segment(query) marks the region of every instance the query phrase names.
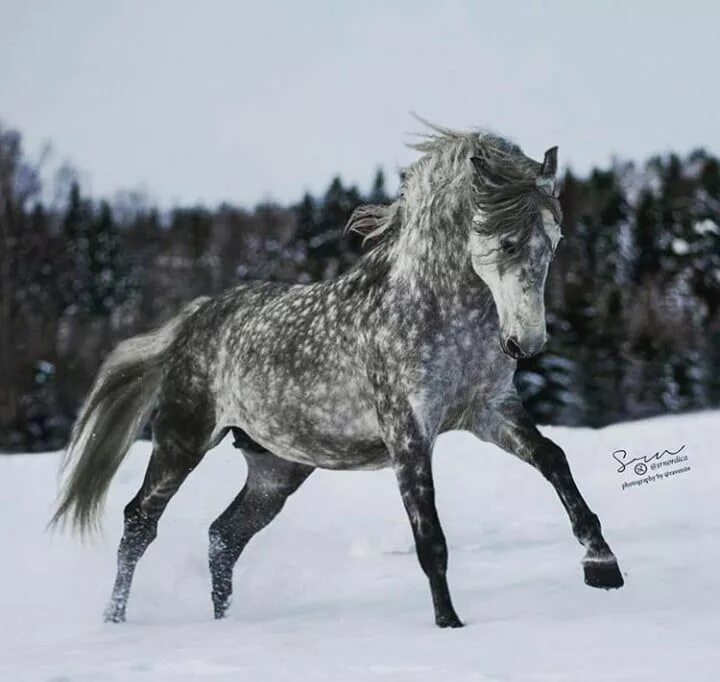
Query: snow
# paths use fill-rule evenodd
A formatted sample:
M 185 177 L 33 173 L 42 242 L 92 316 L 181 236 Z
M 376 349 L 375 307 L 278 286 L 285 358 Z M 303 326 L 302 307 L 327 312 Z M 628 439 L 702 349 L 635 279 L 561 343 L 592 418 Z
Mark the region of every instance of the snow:
M 566 449 L 579 486 L 600 518 L 627 580 L 620 591 L 595 590 L 583 585 L 579 548 L 553 490 L 532 468 L 464 433 L 441 436 L 435 454 L 438 505 L 450 547 L 450 583 L 457 609 L 467 626 L 460 630 L 438 630 L 433 623 L 429 592 L 417 562 L 392 472 L 316 472 L 292 499 L 275 522 L 250 543 L 235 572 L 235 599 L 226 621 L 212 621 L 206 560 L 207 526 L 243 485 L 244 459 L 226 442 L 210 453 L 172 502 L 161 523 L 159 536 L 139 566 L 124 625 L 103 624 L 100 617 L 114 577 L 114 558 L 124 506 L 139 485 L 148 455 L 147 443 L 136 444 L 113 482 L 105 515 L 105 533 L 91 543 L 45 531 L 55 492 L 59 454 L 0 457 L 0 548 L 0 680 L 18 682 L 281 680 L 544 681 L 714 681 L 720 632 L 720 459 L 720 413 L 710 412 L 613 426 L 602 430 L 549 428 L 542 430 Z M 632 458 L 682 446 L 691 470 L 622 489 L 622 483 L 637 478 L 631 465 L 621 475 L 611 453 L 624 448 Z
M 717 235 L 720 234 L 720 227 L 712 220 L 708 218 L 695 223 L 694 228 L 695 232 L 700 235 L 713 234 Z
M 685 255 L 690 252 L 690 247 L 687 241 L 683 239 L 679 238 L 674 238 L 671 245 L 673 252 L 677 255 Z

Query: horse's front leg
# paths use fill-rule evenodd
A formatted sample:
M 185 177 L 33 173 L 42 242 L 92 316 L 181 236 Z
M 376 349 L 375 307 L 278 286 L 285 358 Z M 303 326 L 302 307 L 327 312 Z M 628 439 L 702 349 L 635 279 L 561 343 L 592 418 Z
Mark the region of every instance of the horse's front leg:
M 396 402 L 389 411 L 379 410 L 379 418 L 384 440 L 389 451 L 404 505 L 412 527 L 419 562 L 429 581 L 434 607 L 436 624 L 442 628 L 463 626 L 452 604 L 446 577 L 448 557 L 446 542 L 436 509 L 431 462 L 434 434 L 430 435 L 426 426 L 418 423 L 418 419 L 405 401 L 400 401 L 404 404 L 399 407 Z
M 573 478 L 564 452 L 559 446 L 539 432 L 517 396 L 494 401 L 478 415 L 471 430 L 482 439 L 491 442 L 536 467 L 554 487 L 570 519 L 574 535 L 586 550 L 583 563 L 586 584 L 607 589 L 620 587 L 625 584 L 616 559 L 602 534 L 599 519 L 590 509 L 578 489 Z

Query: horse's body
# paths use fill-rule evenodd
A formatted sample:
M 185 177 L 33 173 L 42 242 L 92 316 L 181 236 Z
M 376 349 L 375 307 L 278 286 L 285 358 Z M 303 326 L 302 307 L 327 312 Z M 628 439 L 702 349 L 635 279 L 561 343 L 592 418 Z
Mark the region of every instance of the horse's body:
M 231 430 L 248 461 L 248 481 L 234 502 L 211 526 L 210 563 L 215 614 L 222 617 L 229 603 L 233 566 L 248 540 L 279 512 L 288 496 L 316 469 L 369 469 L 393 466 L 415 535 L 420 562 L 430 581 L 438 625 L 459 626 L 446 584 L 446 546 L 434 505 L 431 454 L 436 435 L 450 429 L 465 429 L 510 451 L 537 467 L 554 485 L 587 552 L 584 562 L 589 585 L 617 588 L 623 583 L 615 559 L 600 532 L 600 525 L 577 491 L 561 449 L 540 435 L 524 411 L 512 385 L 517 357 L 537 352 L 544 341 L 543 290 L 547 266 L 558 239 L 556 203 L 547 187 L 555 170 L 554 152 L 540 165 L 501 138 L 444 131 L 421 148 L 428 152 L 408 173 L 402 197 L 391 206 L 361 209 L 349 225 L 382 240 L 357 266 L 336 280 L 308 285 L 244 283 L 214 299 L 198 299 L 158 332 L 122 343 L 104 365 L 74 431 L 70 452 L 77 462 L 56 518 L 71 510 L 80 525 L 90 525 L 111 477 L 152 406 L 157 405 L 153 453 L 142 488 L 126 509 L 125 533 L 120 547 L 118 576 L 106 618 L 122 621 L 135 564 L 155 535 L 157 522 L 170 498 L 207 451 Z M 488 252 L 500 254 L 489 265 Z
M 336 280 L 320 284 L 293 286 L 253 284 L 239 286 L 199 308 L 180 334 L 181 351 L 173 356 L 174 374 L 186 381 L 188 367 L 193 367 L 193 380 L 211 388 L 215 426 L 210 441 L 218 439 L 229 427 L 237 427 L 271 452 L 282 452 L 282 458 L 327 469 L 382 468 L 392 463 L 380 429 L 370 375 L 375 355 L 396 359 L 395 382 L 401 382 L 419 409 L 430 409 L 430 401 L 437 403 L 440 431 L 459 428 L 472 408 L 511 388 L 515 362 L 502 352 L 497 342 L 497 315 L 479 280 L 468 272 L 465 292 L 441 316 L 432 307 L 433 291 L 422 289 L 396 297 L 383 280 L 373 282 L 363 266 Z M 414 314 L 397 314 L 410 308 Z M 422 309 L 428 313 L 420 320 Z

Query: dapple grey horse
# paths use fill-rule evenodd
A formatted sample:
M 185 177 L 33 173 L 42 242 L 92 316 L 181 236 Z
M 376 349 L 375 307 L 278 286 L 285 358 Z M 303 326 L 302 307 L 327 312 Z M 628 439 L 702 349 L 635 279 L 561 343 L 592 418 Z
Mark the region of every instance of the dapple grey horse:
M 432 449 L 439 432 L 464 429 L 530 463 L 552 484 L 567 512 L 576 538 L 583 545 L 585 582 L 594 587 L 619 588 L 624 582 L 616 560 L 602 535 L 600 523 L 577 489 L 562 448 L 541 434 L 526 413 L 512 384 L 517 359 L 540 353 L 546 339 L 543 293 L 548 268 L 561 235 L 559 203 L 554 194 L 558 150 L 551 147 L 537 163 L 506 139 L 481 132 L 458 132 L 434 126 L 415 148 L 424 154 L 407 170 L 398 200 L 387 207 L 361 206 L 347 227 L 364 235 L 375 245 L 352 269 L 336 279 L 312 284 L 244 283 L 216 297 L 197 299 L 158 331 L 124 341 L 104 362 L 73 430 L 67 458 L 73 464 L 54 521 L 68 515 L 82 530 L 94 527 L 109 482 L 150 412 L 156 407 L 153 450 L 142 487 L 125 509 L 125 528 L 119 549 L 117 578 L 105 616 L 108 621 L 123 621 L 135 565 L 155 536 L 158 521 L 171 497 L 207 452 L 231 430 L 247 461 L 248 474 L 244 489 L 210 527 L 209 559 L 215 617 L 223 617 L 231 599 L 233 567 L 247 542 L 279 513 L 287 499 L 316 468 L 343 470 L 393 467 L 414 535 L 419 561 L 429 581 L 437 626 L 460 627 L 446 581 L 447 547 L 436 509 L 432 470 Z

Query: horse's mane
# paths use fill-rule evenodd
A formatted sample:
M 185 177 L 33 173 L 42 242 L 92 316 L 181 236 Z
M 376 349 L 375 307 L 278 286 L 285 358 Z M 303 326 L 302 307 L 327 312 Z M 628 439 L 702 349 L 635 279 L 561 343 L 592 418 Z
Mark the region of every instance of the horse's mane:
M 503 137 L 483 130 L 462 131 L 441 127 L 414 116 L 432 131 L 418 134 L 423 139 L 408 146 L 425 154 L 404 171 L 398 198 L 389 205 L 362 205 L 354 211 L 345 228 L 346 233 L 357 233 L 367 240 L 384 240 L 396 234 L 402 228 L 407 190 L 410 184 L 423 174 L 441 178 L 448 187 L 458 189 L 457 182 L 467 177 L 472 179 L 470 193 L 476 206 L 486 215 L 483 224 L 474 228 L 486 232 L 498 232 L 505 235 L 517 233 L 521 242 L 529 239 L 532 229 L 530 218 L 542 205 L 559 217 L 559 204 L 553 196 L 537 185 L 537 177 L 541 167 L 540 163 L 526 156 L 518 145 Z M 475 157 L 483 167 L 483 173 L 468 173 L 470 157 Z
M 345 228 L 345 233 L 355 233 L 361 235 L 365 240 L 380 239 L 399 230 L 402 224 L 402 193 L 391 205 L 375 205 L 369 204 L 360 206 L 354 210 Z

